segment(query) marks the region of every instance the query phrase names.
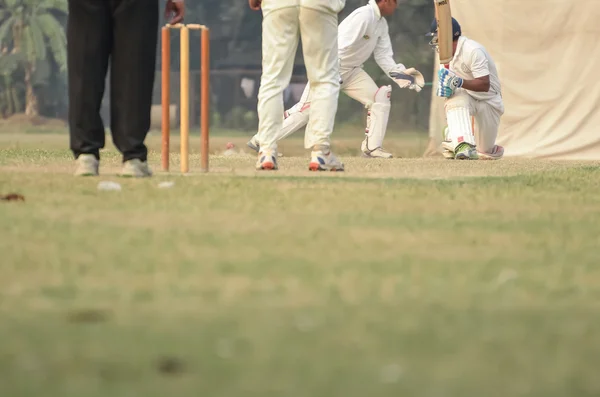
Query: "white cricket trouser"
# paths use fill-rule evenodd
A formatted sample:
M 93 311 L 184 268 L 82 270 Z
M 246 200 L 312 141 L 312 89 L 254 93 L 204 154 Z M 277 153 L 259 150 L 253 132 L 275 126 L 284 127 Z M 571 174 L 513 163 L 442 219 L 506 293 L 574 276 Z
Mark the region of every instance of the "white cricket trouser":
M 474 134 L 478 152 L 491 152 L 495 146 L 501 117 L 504 113 L 504 105 L 501 96 L 498 95 L 491 99 L 486 101 L 478 100 L 466 93 L 464 89 L 458 89 L 453 96 L 446 100 L 445 105 L 446 112 L 449 108 L 466 107 L 471 115 L 475 117 L 475 127 Z
M 360 67 L 349 69 L 341 69 L 341 77 L 343 82 L 340 90 L 350 97 L 356 100 L 365 106 L 369 106 L 373 103 L 375 95 L 379 88 L 370 76 Z M 301 97 L 300 101 L 288 110 L 289 116 L 283 122 L 282 128 L 278 133 L 276 138 L 278 141 L 287 137 L 307 124 L 316 107 L 314 104 L 312 87 L 309 82 L 306 86 Z M 307 133 L 305 141 L 305 147 L 309 148 L 314 145 L 314 142 L 310 141 L 310 137 Z
M 258 114 L 259 118 L 258 141 L 261 148 L 276 150 L 277 146 L 277 137 L 282 128 L 284 108 L 283 91 L 290 83 L 299 38 L 302 38 L 304 60 L 312 92 L 312 99 L 315 109 L 307 125 L 307 139 L 315 145 L 329 146 L 338 104 L 339 86 L 339 69 L 337 56 L 338 18 L 335 8 L 326 11 L 300 6 L 275 9 L 263 17 L 262 51 L 263 55 L 261 84 L 258 95 Z

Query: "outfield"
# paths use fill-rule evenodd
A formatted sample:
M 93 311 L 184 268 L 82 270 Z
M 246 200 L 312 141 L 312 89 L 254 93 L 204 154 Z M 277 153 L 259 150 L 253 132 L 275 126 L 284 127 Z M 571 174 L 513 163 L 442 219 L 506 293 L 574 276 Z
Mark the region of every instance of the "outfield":
M 336 139 L 336 145 L 347 166 L 347 173 L 315 175 L 307 171 L 308 159 L 300 137 L 285 142 L 278 173 L 253 172 L 255 157 L 246 150 L 234 156 L 219 155 L 228 140 L 242 147 L 248 136 L 213 137 L 210 174 L 180 175 L 174 153 L 171 176 L 160 172 L 159 137 L 155 134 L 149 139 L 154 179 L 126 180 L 115 177 L 119 160 L 111 146 L 104 152 L 100 178 L 73 178 L 73 163 L 64 133 L 0 133 L 0 194 L 15 192 L 25 196 L 25 202 L 0 202 L 0 339 L 0 396 L 90 397 L 94 396 L 319 397 L 385 397 L 394 396 L 463 397 L 576 397 L 600 395 L 600 180 L 599 164 L 506 159 L 496 162 L 463 162 L 417 158 L 427 144 L 423 138 L 390 138 L 386 147 L 409 158 L 370 161 L 355 156 L 362 137 Z M 108 180 L 121 183 L 122 191 L 97 191 L 98 182 Z M 198 139 L 193 137 L 191 170 L 199 170 Z M 157 188 L 163 180 L 176 183 L 170 190 Z M 179 150 L 174 135 L 172 151 Z

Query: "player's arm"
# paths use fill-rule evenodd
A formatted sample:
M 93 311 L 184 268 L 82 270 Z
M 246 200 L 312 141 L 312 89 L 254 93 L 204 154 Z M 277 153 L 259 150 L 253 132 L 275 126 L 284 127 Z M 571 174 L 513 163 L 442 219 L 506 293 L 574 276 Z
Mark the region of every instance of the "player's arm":
M 417 92 L 420 92 L 425 83 L 423 76 L 419 71 L 413 68 L 406 68 L 404 64 L 395 62 L 389 31 L 386 29 L 385 34 L 378 38 L 378 41 L 374 50 L 374 58 L 381 69 L 397 83 L 400 88 L 408 88 Z
M 374 52 L 374 58 L 376 62 L 385 74 L 388 75 L 391 71 L 395 71 L 399 72 L 407 68 L 402 64 L 396 64 L 394 59 L 394 55 L 392 46 L 389 34 L 389 32 L 386 27 L 386 32 L 381 36 L 377 39 L 377 43 Z
M 451 96 L 456 89 L 461 88 L 475 92 L 488 92 L 490 88 L 490 79 L 489 62 L 484 52 L 478 49 L 473 52 L 469 61 L 473 79 L 465 79 L 461 78 L 454 73 L 444 68 L 440 68 L 438 75 L 440 83 L 440 87 L 438 87 L 438 95 L 446 97 Z
M 490 79 L 489 62 L 485 54 L 482 50 L 478 49 L 472 52 L 470 63 L 470 68 L 474 78 L 470 80 L 465 79 L 463 82 L 462 88 L 476 92 L 488 92 L 490 88 Z
M 490 79 L 489 74 L 485 76 L 480 77 L 470 80 L 464 80 L 463 83 L 462 88 L 472 91 L 477 92 L 488 92 L 490 88 Z

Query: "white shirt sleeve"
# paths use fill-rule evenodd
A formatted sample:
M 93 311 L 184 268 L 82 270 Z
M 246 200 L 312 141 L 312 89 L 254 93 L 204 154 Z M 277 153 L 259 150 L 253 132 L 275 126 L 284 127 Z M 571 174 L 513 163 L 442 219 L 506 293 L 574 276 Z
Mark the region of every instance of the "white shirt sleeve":
M 471 71 L 474 78 L 478 78 L 490 75 L 489 64 L 488 60 L 484 52 L 479 49 L 473 51 L 471 58 Z
M 382 70 L 388 75 L 390 71 L 396 68 L 397 65 L 393 58 L 394 55 L 390 38 L 389 34 L 389 30 L 387 26 L 386 27 L 384 34 L 378 38 L 376 46 L 374 50 L 374 56 L 375 60 Z

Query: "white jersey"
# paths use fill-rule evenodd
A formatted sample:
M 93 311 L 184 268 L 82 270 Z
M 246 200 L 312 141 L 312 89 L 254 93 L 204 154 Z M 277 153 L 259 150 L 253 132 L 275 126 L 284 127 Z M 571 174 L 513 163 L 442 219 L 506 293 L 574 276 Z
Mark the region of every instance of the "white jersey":
M 342 21 L 338 29 L 338 41 L 340 64 L 341 69 L 349 69 L 360 67 L 373 55 L 377 63 L 386 74 L 395 69 L 397 65 L 393 58 L 393 51 L 389 34 L 389 29 L 386 19 L 382 17 L 379 8 L 374 0 L 370 0 L 368 4 L 358 8 Z
M 485 101 L 497 99 L 501 96 L 501 86 L 496 66 L 493 60 L 483 45 L 462 35 L 459 39 L 454 57 L 449 66 L 450 70 L 463 79 L 467 79 L 471 80 L 488 75 L 490 76 L 490 90 L 487 92 L 476 92 L 464 89 L 470 96 L 476 99 Z
M 264 17 L 270 12 L 276 10 L 289 7 L 297 7 L 299 6 L 313 9 L 324 12 L 337 14 L 344 8 L 346 0 L 262 0 L 261 7 Z

